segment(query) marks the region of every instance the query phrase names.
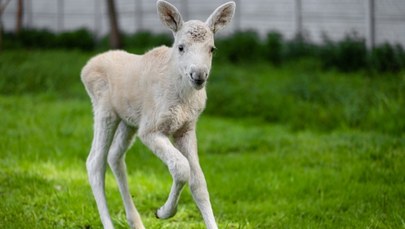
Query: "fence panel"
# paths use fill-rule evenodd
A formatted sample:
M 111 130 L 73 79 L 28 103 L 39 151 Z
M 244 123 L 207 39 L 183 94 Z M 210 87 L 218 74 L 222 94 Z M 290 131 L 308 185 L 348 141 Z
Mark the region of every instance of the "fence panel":
M 302 30 L 313 42 L 322 42 L 324 35 L 333 40 L 340 39 L 349 33 L 355 33 L 367 39 L 368 45 L 373 47 L 373 44 L 386 42 L 399 43 L 405 46 L 405 0 L 386 0 L 382 1 L 370 0 L 235 0 L 237 4 L 237 11 L 233 23 L 222 34 L 228 34 L 237 30 L 254 29 L 264 36 L 267 32 L 277 30 L 287 38 L 291 38 Z M 108 27 L 105 1 L 99 0 L 24 0 L 25 7 L 24 14 L 24 26 L 34 28 L 44 28 L 55 31 L 71 30 L 84 27 L 92 31 L 99 37 L 108 33 Z M 149 30 L 153 32 L 169 32 L 160 22 L 157 16 L 155 0 L 116 0 L 121 30 L 126 33 L 131 33 L 141 30 Z M 169 0 L 172 4 L 176 5 L 181 12 L 185 20 L 192 19 L 205 20 L 216 7 L 229 0 Z M 15 16 L 17 9 L 17 1 L 12 1 L 6 9 L 2 19 L 6 30 L 13 30 L 15 26 Z

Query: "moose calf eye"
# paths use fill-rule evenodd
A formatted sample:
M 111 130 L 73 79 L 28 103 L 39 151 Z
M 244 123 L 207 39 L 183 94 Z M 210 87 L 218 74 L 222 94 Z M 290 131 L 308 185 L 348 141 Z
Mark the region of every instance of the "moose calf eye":
M 184 52 L 184 45 L 179 45 L 178 48 L 179 52 Z

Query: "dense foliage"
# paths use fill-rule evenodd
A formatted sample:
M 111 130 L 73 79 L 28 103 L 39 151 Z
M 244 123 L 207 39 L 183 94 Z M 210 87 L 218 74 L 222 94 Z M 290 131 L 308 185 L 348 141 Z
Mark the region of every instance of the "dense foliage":
M 96 46 L 95 39 L 94 41 L 93 36 L 87 29 L 81 29 L 73 31 L 65 32 L 56 34 L 46 30 L 24 29 L 18 34 L 8 33 L 4 34 L 4 41 L 3 48 L 6 49 L 32 48 L 53 49 L 57 48 L 72 49 L 77 49 L 85 51 L 93 50 Z
M 329 130 L 344 128 L 356 128 L 379 131 L 396 134 L 402 134 L 405 128 L 405 80 L 403 72 L 394 74 L 390 73 L 381 74 L 377 77 L 371 77 L 368 72 L 346 73 L 323 70 L 320 63 L 311 59 L 303 59 L 288 63 L 284 63 L 284 68 L 276 67 L 263 63 L 241 64 L 237 65 L 223 62 L 215 57 L 212 71 L 207 88 L 209 97 L 205 114 L 238 118 L 251 117 L 274 123 L 283 123 L 295 129 L 306 129 Z M 11 95 L 16 95 L 44 93 L 54 95 L 58 97 L 72 97 L 87 98 L 79 77 L 81 68 L 94 53 L 85 53 L 78 51 L 7 51 L 2 54 L 0 65 L 0 94 Z M 222 51 L 222 46 L 218 45 L 218 57 Z
M 219 49 L 217 56 L 218 60 L 234 63 L 242 63 L 267 62 L 277 66 L 303 58 L 311 58 L 319 60 L 325 69 L 336 69 L 343 72 L 350 72 L 364 70 L 375 72 L 397 72 L 405 68 L 405 52 L 401 45 L 384 43 L 371 50 L 367 49 L 364 39 L 352 34 L 346 36 L 342 41 L 332 41 L 326 38 L 322 44 L 313 44 L 308 39 L 303 36 L 297 36 L 291 40 L 284 39 L 281 34 L 275 32 L 271 32 L 263 39 L 255 31 L 240 31 L 226 37 L 221 37 L 217 39 L 217 45 Z M 108 49 L 108 45 L 107 38 L 97 39 L 88 31 L 84 29 L 56 34 L 44 30 L 23 30 L 18 36 L 11 33 L 4 34 L 4 49 L 29 48 L 53 48 L 76 49 L 88 51 L 95 50 L 103 50 Z M 172 41 L 171 35 L 165 34 L 154 34 L 146 31 L 142 31 L 131 35 L 124 35 L 124 49 L 142 52 L 158 45 L 170 45 Z

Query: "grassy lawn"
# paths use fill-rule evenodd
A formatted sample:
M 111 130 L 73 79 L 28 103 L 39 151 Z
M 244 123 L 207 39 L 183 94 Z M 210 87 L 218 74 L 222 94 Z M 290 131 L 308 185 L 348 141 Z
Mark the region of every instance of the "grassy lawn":
M 405 142 L 403 137 L 353 130 L 340 130 L 327 133 L 311 131 L 292 131 L 282 125 L 270 125 L 259 121 L 243 119 L 231 119 L 203 116 L 199 122 L 198 131 L 201 162 L 206 174 L 215 213 L 221 228 L 405 228 Z M 2 97 L 0 99 L 0 109 L 3 114 L 0 141 L 0 216 L 1 228 L 101 228 L 97 211 L 86 176 L 85 163 L 91 140 L 92 126 L 90 103 L 84 100 L 66 99 L 60 101 L 42 96 Z M 154 210 L 163 204 L 170 188 L 171 180 L 168 172 L 162 163 L 137 141 L 127 155 L 130 185 L 133 198 L 148 228 L 205 228 L 188 190 L 183 193 L 178 213 L 174 218 L 163 221 L 154 218 Z M 107 173 L 107 192 L 111 214 L 117 228 L 126 228 L 125 215 L 117 187 L 110 171 Z
M 405 74 L 370 75 L 366 72 L 344 74 L 320 69 L 316 62 L 299 62 L 281 67 L 274 67 L 263 64 L 239 66 L 223 63 L 215 63 L 208 86 L 208 107 L 198 123 L 199 148 L 201 163 L 206 175 L 215 214 L 221 228 L 405 228 Z M 92 54 L 75 51 L 6 51 L 0 55 L 0 131 L 0 228 L 12 229 L 37 228 L 102 228 L 87 178 L 85 163 L 92 139 L 92 117 L 90 103 L 79 80 L 80 69 Z M 138 141 L 127 154 L 130 191 L 147 228 L 204 228 L 203 222 L 187 188 L 182 195 L 177 215 L 171 219 L 162 221 L 155 218 L 154 213 L 166 200 L 171 184 L 170 174 L 162 163 Z M 127 228 L 124 209 L 113 175 L 108 170 L 106 188 L 110 212 L 116 228 Z

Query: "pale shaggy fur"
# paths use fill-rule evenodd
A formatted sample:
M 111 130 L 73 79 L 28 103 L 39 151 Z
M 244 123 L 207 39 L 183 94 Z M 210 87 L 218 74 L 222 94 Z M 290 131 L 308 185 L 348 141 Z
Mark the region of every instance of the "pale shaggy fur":
M 212 51 L 214 47 L 213 35 L 231 21 L 235 8 L 234 2 L 227 3 L 217 8 L 206 22 L 196 21 L 183 22 L 178 10 L 167 2 L 158 0 L 157 5 L 159 15 L 163 23 L 172 30 L 175 38 L 173 48 L 163 46 L 154 49 L 143 55 L 130 54 L 124 51 L 110 51 L 94 57 L 82 68 L 81 78 L 92 101 L 94 116 L 94 138 L 88 159 L 86 164 L 90 182 L 104 228 L 113 228 L 106 201 L 104 182 L 107 161 L 116 178 L 125 208 L 128 221 L 131 228 L 144 228 L 139 214 L 133 203 L 128 187 L 126 175 L 125 153 L 136 135 L 157 156 L 166 164 L 173 178 L 173 184 L 167 201 L 156 213 L 157 218 L 169 218 L 175 214 L 180 195 L 184 185 L 188 182 L 194 199 L 208 228 L 213 229 L 217 228 L 209 198 L 205 179 L 198 160 L 196 136 L 195 130 L 198 117 L 205 107 L 206 97 L 205 85 L 211 67 Z

